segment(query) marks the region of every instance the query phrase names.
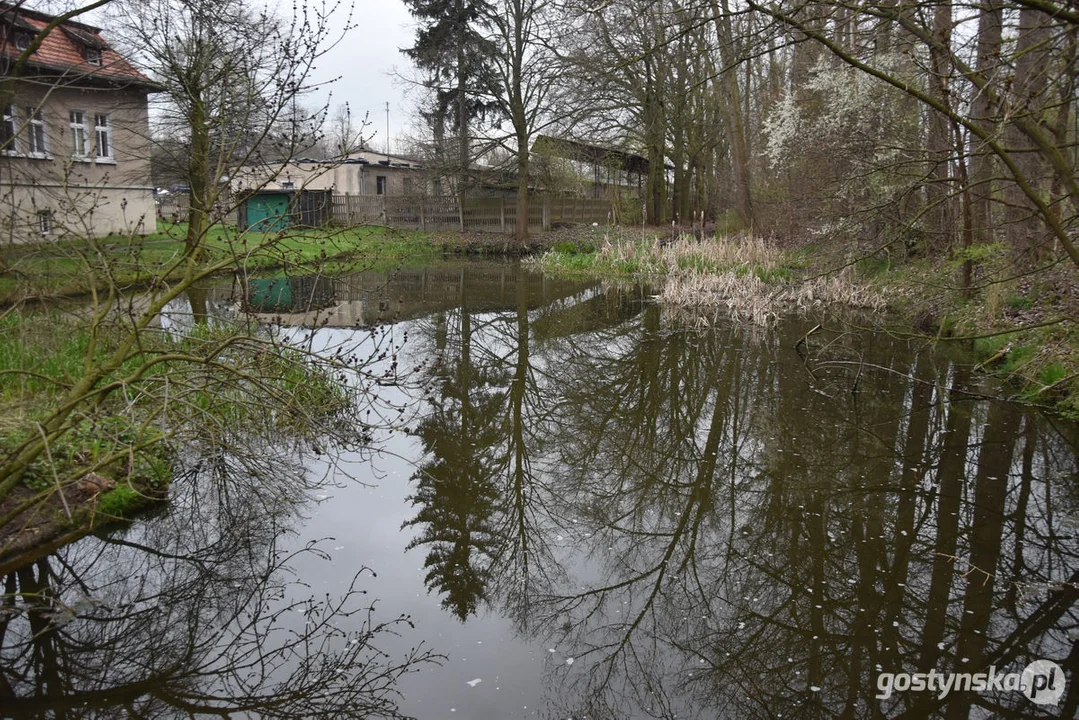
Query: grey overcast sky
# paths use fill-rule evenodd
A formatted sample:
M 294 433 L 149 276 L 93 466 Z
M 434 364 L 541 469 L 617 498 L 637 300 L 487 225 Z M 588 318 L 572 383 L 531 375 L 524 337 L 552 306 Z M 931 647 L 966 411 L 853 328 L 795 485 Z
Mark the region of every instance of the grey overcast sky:
M 393 76 L 395 70 L 406 77 L 410 74 L 411 62 L 399 49 L 412 46 L 415 29 L 414 21 L 401 0 L 355 0 L 353 20 L 356 26 L 343 41 L 318 63 L 315 80 L 323 82 L 336 77 L 341 78 L 331 85 L 331 111 L 347 100 L 355 122 L 368 114 L 368 132 L 376 133 L 371 142 L 373 147 L 384 148 L 386 130 L 385 102 L 390 102 L 390 133 L 393 151 L 398 151 L 396 139 L 403 133 L 412 133 L 411 106 L 407 100 L 405 82 Z
M 317 64 L 313 81 L 324 84 L 334 78 L 340 78 L 327 88 L 306 100 L 306 104 L 316 106 L 327 101 L 328 92 L 331 114 L 339 104 L 348 103 L 355 123 L 368 114 L 369 125 L 365 136 L 375 135 L 370 141 L 371 146 L 380 149 L 385 147 L 386 125 L 385 103 L 390 102 L 390 134 L 393 152 L 400 150 L 395 139 L 404 133 L 412 133 L 411 107 L 406 99 L 406 83 L 394 76 L 395 70 L 406 76 L 410 74 L 411 62 L 399 49 L 412 45 L 416 25 L 402 0 L 352 0 L 354 4 L 353 21 L 355 28 Z M 30 0 L 28 6 L 54 12 L 82 4 L 71 0 Z M 264 3 L 249 0 L 251 5 L 267 4 L 280 7 L 283 14 L 289 11 L 291 3 L 284 0 L 268 0 Z M 85 21 L 105 26 L 104 10 L 88 14 Z M 338 27 L 344 24 L 346 7 L 339 10 Z M 313 8 L 323 0 L 310 0 Z M 330 6 L 334 0 L 325 0 Z

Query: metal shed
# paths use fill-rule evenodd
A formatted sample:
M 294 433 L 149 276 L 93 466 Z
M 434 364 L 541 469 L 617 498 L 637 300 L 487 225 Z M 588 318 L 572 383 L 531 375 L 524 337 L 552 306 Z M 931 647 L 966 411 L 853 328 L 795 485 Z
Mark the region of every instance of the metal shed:
M 329 224 L 333 218 L 332 190 L 292 189 L 281 189 L 277 190 L 260 190 L 248 194 L 238 206 L 237 221 L 239 228 L 260 232 L 276 232 L 292 227 L 322 227 Z

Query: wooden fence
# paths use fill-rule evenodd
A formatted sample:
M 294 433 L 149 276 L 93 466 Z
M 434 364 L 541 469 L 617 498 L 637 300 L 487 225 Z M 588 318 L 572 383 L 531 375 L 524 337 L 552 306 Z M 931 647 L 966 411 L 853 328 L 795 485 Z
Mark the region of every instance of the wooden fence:
M 462 204 L 456 196 L 431 197 L 413 196 L 368 196 L 334 195 L 333 200 L 333 216 L 336 224 L 347 227 L 365 224 L 378 224 L 405 229 L 511 232 L 516 226 L 516 197 L 486 197 L 464 198 Z M 529 215 L 529 229 L 538 231 L 547 230 L 560 224 L 593 223 L 605 224 L 610 220 L 611 204 L 607 199 L 597 199 L 539 196 L 530 198 Z
M 169 222 L 187 222 L 190 206 L 190 195 L 186 193 L 175 193 L 173 194 L 155 196 L 156 213 L 158 220 Z M 211 221 L 216 222 L 221 221 L 234 222 L 236 216 L 233 196 L 229 193 L 221 193 L 215 205 L 210 214 Z
M 190 196 L 186 194 L 172 194 L 168 195 L 160 195 L 155 198 L 156 213 L 158 219 L 170 222 L 186 221 L 190 204 Z

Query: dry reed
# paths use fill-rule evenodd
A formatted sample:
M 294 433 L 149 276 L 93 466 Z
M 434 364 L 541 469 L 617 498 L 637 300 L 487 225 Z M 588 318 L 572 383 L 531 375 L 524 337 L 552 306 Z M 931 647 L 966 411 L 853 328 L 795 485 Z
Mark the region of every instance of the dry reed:
M 817 278 L 808 282 L 785 284 L 766 283 L 755 275 L 688 273 L 668 276 L 661 294 L 662 301 L 666 304 L 692 310 L 706 320 L 707 316 L 701 313 L 711 313 L 713 319 L 723 313 L 764 326 L 774 324 L 783 314 L 806 311 L 832 305 L 880 311 L 886 307 L 886 302 L 878 293 L 852 279 L 847 271 L 835 275 Z
M 596 271 L 609 270 L 636 275 L 663 276 L 664 284 L 660 297 L 668 307 L 691 311 L 697 322 L 706 323 L 724 313 L 763 326 L 774 324 L 782 314 L 804 312 L 833 304 L 881 312 L 887 304 L 883 296 L 865 284 L 858 282 L 850 268 L 838 273 L 805 281 L 794 280 L 785 254 L 761 238 L 752 236 L 718 237 L 713 240 L 699 241 L 689 236 L 683 236 L 672 242 L 606 241 L 596 254 L 592 266 Z

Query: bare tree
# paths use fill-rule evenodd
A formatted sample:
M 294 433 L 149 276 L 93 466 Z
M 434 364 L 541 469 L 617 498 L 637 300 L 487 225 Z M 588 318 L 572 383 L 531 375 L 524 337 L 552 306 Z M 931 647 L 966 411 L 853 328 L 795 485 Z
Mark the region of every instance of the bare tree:
M 549 15 L 553 5 L 547 0 L 497 0 L 492 5 L 486 16 L 491 29 L 492 62 L 497 80 L 497 93 L 490 100 L 509 121 L 513 137 L 508 145 L 516 161 L 517 191 L 515 237 L 518 243 L 527 242 L 529 221 L 530 153 L 532 141 L 546 126 L 564 120 L 569 113 L 566 106 L 555 108 L 554 98 L 558 96 L 560 63 L 552 50 L 553 37 Z
M 361 121 L 354 120 L 349 104 L 345 103 L 336 108 L 329 120 L 329 127 L 327 131 L 327 143 L 333 157 L 343 157 L 362 148 L 364 144 L 363 130 L 367 124 L 366 116 Z
M 236 168 L 251 164 L 280 164 L 319 138 L 325 110 L 305 111 L 297 100 L 312 87 L 311 74 L 315 64 L 351 26 L 351 17 L 341 23 L 339 2 L 298 4 L 291 17 L 282 17 L 267 9 L 253 9 L 240 0 L 154 0 L 150 2 L 117 3 L 112 25 L 136 62 L 163 87 L 159 100 L 160 123 L 171 128 L 169 135 L 186 137 L 187 156 L 184 160 L 191 198 L 186 236 L 187 254 L 198 257 L 208 228 L 232 207 L 226 196 L 227 182 Z

